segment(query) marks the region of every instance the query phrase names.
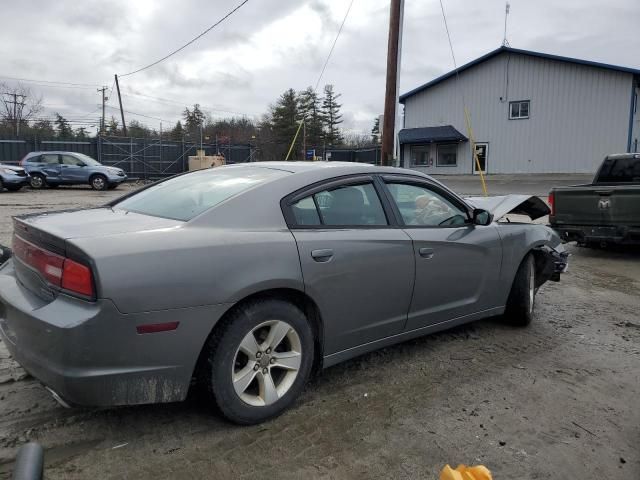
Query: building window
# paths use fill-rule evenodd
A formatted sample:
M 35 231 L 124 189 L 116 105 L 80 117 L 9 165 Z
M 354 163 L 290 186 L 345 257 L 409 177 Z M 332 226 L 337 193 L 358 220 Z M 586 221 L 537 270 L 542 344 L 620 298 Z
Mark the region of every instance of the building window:
M 458 144 L 448 144 L 446 145 L 438 145 L 437 150 L 437 160 L 436 165 L 439 167 L 453 167 L 457 166 L 457 154 Z
M 428 145 L 415 145 L 410 147 L 411 166 L 429 166 L 428 160 L 429 162 L 430 146 Z
M 529 99 L 524 101 L 515 101 L 509 103 L 509 119 L 525 119 L 529 118 L 530 108 L 530 103 Z

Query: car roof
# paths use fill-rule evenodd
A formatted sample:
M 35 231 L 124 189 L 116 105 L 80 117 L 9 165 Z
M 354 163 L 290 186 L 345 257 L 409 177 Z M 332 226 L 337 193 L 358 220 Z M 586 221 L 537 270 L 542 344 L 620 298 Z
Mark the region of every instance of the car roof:
M 286 171 L 291 173 L 316 172 L 323 172 L 328 178 L 334 176 L 349 174 L 367 173 L 408 174 L 425 177 L 427 176 L 419 172 L 402 168 L 377 166 L 365 163 L 330 161 L 271 161 L 267 162 L 256 162 L 228 165 L 225 167 L 249 167 L 268 168 Z
M 72 154 L 70 155 L 78 154 L 82 154 L 82 153 L 81 152 L 63 151 L 32 151 L 34 152 L 30 152 L 26 155 L 29 156 L 39 154 Z M 84 156 L 85 155 L 87 154 L 83 154 Z

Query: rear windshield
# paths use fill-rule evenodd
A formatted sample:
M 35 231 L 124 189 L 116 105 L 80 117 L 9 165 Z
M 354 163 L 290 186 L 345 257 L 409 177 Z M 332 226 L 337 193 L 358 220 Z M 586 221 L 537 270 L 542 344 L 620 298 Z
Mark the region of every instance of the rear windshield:
M 267 181 L 277 177 L 287 175 L 288 172 L 266 168 L 244 167 L 220 167 L 213 169 L 209 169 L 175 177 L 148 188 L 116 204 L 114 208 L 155 216 L 185 221 L 189 220 L 201 213 L 233 196 Z
M 605 160 L 597 178 L 595 182 L 602 183 L 640 183 L 640 156 L 633 158 L 629 158 L 607 159 Z

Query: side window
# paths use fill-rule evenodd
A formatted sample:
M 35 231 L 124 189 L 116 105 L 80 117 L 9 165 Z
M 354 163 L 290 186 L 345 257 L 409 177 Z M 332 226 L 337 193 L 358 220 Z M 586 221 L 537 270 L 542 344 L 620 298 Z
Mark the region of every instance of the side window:
M 27 163 L 39 163 L 43 160 L 41 160 L 41 155 L 37 155 L 29 157 L 26 160 Z
M 78 159 L 70 155 L 62 155 L 62 163 L 65 165 L 80 166 L 84 165 L 84 163 Z
M 388 224 L 384 210 L 372 183 L 358 185 L 346 185 L 330 190 L 320 192 L 314 195 L 320 213 L 322 224 L 329 226 L 380 226 Z
M 407 226 L 415 226 L 448 227 L 464 225 L 468 218 L 466 212 L 442 196 L 427 188 L 411 184 L 397 183 L 391 183 L 387 185 L 404 221 Z
M 291 208 L 296 224 L 300 226 L 384 226 L 388 225 L 385 213 L 375 188 L 372 183 L 357 185 L 347 185 L 325 190 L 304 198 L 293 204 Z
M 40 160 L 39 163 L 44 163 L 50 165 L 59 163 L 58 155 L 56 154 L 44 154 L 40 156 Z
M 313 226 L 322 225 L 312 195 L 299 201 L 292 205 L 292 211 L 297 225 L 302 226 Z

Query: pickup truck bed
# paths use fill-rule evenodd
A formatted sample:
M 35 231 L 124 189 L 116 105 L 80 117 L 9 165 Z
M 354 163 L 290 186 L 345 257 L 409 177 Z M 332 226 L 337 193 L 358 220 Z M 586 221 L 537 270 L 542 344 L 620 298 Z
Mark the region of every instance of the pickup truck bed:
M 624 244 L 640 244 L 640 155 L 636 154 L 609 155 L 599 170 L 592 184 L 553 188 L 549 196 L 552 211 L 549 218 L 551 226 L 565 241 L 577 241 L 582 244 L 603 244 L 607 243 Z M 617 176 L 618 172 L 624 174 Z

